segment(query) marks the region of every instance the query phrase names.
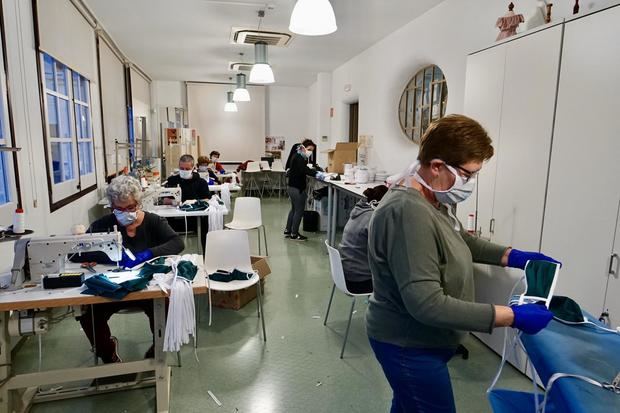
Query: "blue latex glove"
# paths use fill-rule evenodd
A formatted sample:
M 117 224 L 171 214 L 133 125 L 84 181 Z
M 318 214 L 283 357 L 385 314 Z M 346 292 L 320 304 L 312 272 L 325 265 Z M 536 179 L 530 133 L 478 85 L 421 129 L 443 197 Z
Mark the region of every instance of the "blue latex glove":
M 553 317 L 553 313 L 548 310 L 543 304 L 524 304 L 522 305 L 516 305 L 510 306 L 514 314 L 514 320 L 511 327 L 521 330 L 526 334 L 534 335 L 546 327 Z
M 533 252 L 521 251 L 516 249 L 512 249 L 508 257 L 508 261 L 507 266 L 513 268 L 525 269 L 527 261 L 548 261 L 562 265 L 562 263 L 556 260 L 541 253 L 537 252 Z
M 322 172 L 317 172 L 315 176 L 317 180 L 324 181 L 326 177 L 326 174 Z
M 134 260 L 127 256 L 123 250 L 123 257 L 119 264 L 121 267 L 128 268 L 132 268 L 140 264 L 149 260 L 154 257 L 153 252 L 149 249 L 137 253 L 133 253 L 136 259 Z

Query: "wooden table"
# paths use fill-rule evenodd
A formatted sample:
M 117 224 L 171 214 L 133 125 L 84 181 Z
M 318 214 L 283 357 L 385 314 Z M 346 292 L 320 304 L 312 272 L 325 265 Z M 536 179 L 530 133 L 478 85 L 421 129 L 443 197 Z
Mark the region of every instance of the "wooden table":
M 14 407 L 14 390 L 29 389 L 30 397 L 28 404 L 36 399 L 36 390 L 39 386 L 144 372 L 155 372 L 155 378 L 147 384 L 156 386 L 156 412 L 169 412 L 170 382 L 170 369 L 166 362 L 166 356 L 163 350 L 163 342 L 165 334 L 165 300 L 167 296 L 157 287 L 149 287 L 144 290 L 128 294 L 122 301 L 131 301 L 151 299 L 154 303 L 155 355 L 154 359 L 74 368 L 52 370 L 41 372 L 14 375 L 11 370 L 11 350 L 8 326 L 10 311 L 89 305 L 113 302 L 113 300 L 101 297 L 81 294 L 85 287 L 50 290 L 45 290 L 41 286 L 0 293 L 0 384 L 0 412 L 11 412 Z M 207 293 L 206 276 L 201 265 L 193 283 L 193 290 L 195 295 Z M 55 399 L 97 394 L 97 390 L 80 388 L 73 391 L 65 391 Z M 126 390 L 132 386 L 122 386 L 115 383 L 114 388 L 118 390 Z M 202 257 L 198 255 L 198 262 L 202 262 Z M 102 391 L 110 392 L 110 388 Z M 97 266 L 98 270 L 104 266 Z M 71 266 L 67 265 L 69 271 Z

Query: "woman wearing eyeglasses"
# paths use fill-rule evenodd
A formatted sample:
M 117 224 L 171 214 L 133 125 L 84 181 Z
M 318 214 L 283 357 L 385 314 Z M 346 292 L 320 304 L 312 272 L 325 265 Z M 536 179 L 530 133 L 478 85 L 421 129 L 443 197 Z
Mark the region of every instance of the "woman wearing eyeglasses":
M 123 246 L 133 253 L 135 259 L 130 258 L 124 253 L 120 265 L 129 268 L 136 266 L 155 257 L 178 254 L 185 248 L 182 240 L 169 225 L 165 219 L 155 214 L 143 211 L 141 207 L 142 189 L 138 180 L 131 177 L 122 175 L 112 180 L 107 189 L 107 195 L 112 213 L 92 223 L 88 231 L 93 233 L 113 231 L 115 225 L 121 234 L 123 241 Z M 92 314 L 90 305 L 78 319 L 92 346 L 96 344 L 96 353 L 104 363 L 120 362 L 117 339 L 112 336 L 107 322 L 111 316 L 122 309 L 138 307 L 144 311 L 149 319 L 151 331 L 154 332 L 153 305 L 151 300 L 125 302 L 121 301 L 95 305 Z M 92 261 L 103 264 L 110 263 L 109 258 L 105 254 L 97 252 L 84 254 L 80 257 L 76 257 L 78 261 Z M 145 353 L 145 358 L 153 358 L 153 346 Z
M 475 187 L 475 179 L 484 162 L 493 156 L 492 143 L 485 130 L 474 120 L 460 115 L 449 115 L 431 124 L 422 138 L 417 161 L 401 174 L 390 179 L 391 187 L 374 214 L 369 226 L 369 259 L 374 289 L 366 317 L 367 330 L 372 348 L 393 390 L 392 412 L 456 412 L 447 364 L 469 331 L 490 332 L 496 327 L 514 327 L 532 335 L 545 328 L 553 316 L 544 306 L 533 304 L 510 306 L 474 303 L 473 262 L 523 268 L 528 260 L 553 260 L 537 252 L 525 252 L 484 241 L 465 232 L 455 215 L 454 206 L 468 197 Z

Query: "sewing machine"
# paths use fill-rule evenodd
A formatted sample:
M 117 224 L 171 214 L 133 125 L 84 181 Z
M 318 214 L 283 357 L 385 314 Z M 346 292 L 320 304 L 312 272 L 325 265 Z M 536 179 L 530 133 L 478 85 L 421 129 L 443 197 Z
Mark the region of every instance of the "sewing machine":
M 174 205 L 181 205 L 181 188 L 177 187 L 175 188 L 157 188 L 155 195 L 158 201 L 162 198 L 174 198 Z
M 43 276 L 47 274 L 55 274 L 64 272 L 66 257 L 85 252 L 91 252 L 100 251 L 104 253 L 109 257 L 111 261 L 117 262 L 121 260 L 123 250 L 121 233 L 117 231 L 107 233 L 91 233 L 79 235 L 66 235 L 30 238 L 27 245 L 28 261 L 30 272 L 30 278 L 32 282 L 40 282 Z

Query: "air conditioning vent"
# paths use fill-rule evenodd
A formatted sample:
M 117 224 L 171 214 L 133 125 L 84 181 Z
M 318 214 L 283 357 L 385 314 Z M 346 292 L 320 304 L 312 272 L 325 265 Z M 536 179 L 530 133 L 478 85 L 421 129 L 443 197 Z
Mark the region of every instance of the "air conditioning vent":
M 234 72 L 247 71 L 251 71 L 253 65 L 251 63 L 239 62 L 229 62 L 229 70 Z
M 287 47 L 292 37 L 290 34 L 280 32 L 266 31 L 259 31 L 254 29 L 238 28 L 233 27 L 231 34 L 231 43 L 242 44 L 254 44 L 258 42 L 263 42 L 270 46 Z

